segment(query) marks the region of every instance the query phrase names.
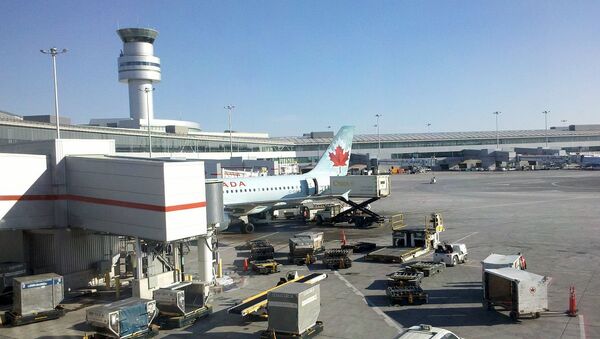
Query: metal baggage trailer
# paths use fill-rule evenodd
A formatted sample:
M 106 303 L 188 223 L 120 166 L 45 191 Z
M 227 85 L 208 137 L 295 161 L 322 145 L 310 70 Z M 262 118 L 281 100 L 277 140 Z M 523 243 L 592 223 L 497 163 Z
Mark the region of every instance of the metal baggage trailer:
M 391 305 L 403 305 L 424 304 L 428 302 L 428 294 L 424 292 L 422 288 L 418 286 L 405 286 L 401 287 L 388 287 L 386 290 L 386 294 L 390 300 Z
M 333 250 L 328 250 L 324 252 L 323 262 L 328 268 L 333 269 L 343 269 L 351 267 L 352 263 L 351 259 L 347 256 L 349 252 L 348 250 L 340 249 L 331 249 Z
M 432 276 L 443 271 L 446 267 L 444 263 L 426 262 L 415 262 L 417 263 L 413 263 L 407 264 L 407 266 L 415 270 L 417 270 L 423 272 L 424 276 L 427 277 Z
M 415 258 L 428 252 L 429 251 L 427 248 L 395 247 L 386 247 L 369 253 L 365 256 L 365 260 L 372 261 L 388 263 L 402 263 L 408 260 Z
M 483 305 L 486 309 L 491 310 L 496 306 L 508 311 L 511 318 L 515 321 L 523 315 L 530 316 L 534 318 L 538 318 L 541 312 L 548 311 L 548 286 L 550 279 L 547 277 L 535 274 L 515 268 L 500 268 L 498 269 L 485 269 L 483 276 Z
M 392 273 L 388 275 L 388 287 L 414 286 L 419 286 L 424 276 L 424 272 L 413 270 L 407 267 L 400 270 Z

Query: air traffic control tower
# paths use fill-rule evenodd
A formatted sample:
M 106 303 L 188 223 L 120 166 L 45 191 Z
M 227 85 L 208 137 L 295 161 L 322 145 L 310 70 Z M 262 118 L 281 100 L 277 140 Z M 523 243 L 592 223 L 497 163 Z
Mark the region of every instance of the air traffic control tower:
M 153 102 L 153 83 L 161 81 L 161 70 L 160 59 L 154 55 L 154 49 L 153 44 L 158 34 L 157 30 L 146 28 L 124 28 L 116 31 L 124 44 L 118 60 L 119 81 L 127 83 L 129 88 L 129 95 L 130 115 L 131 119 L 141 121 L 146 120 L 146 124 L 154 119 Z

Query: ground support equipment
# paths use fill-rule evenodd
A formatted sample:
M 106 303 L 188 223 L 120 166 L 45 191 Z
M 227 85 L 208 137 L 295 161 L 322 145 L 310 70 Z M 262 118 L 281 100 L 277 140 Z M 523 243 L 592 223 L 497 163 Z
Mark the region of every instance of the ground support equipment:
M 141 331 L 136 333 L 132 335 L 127 336 L 126 339 L 140 339 L 151 338 L 156 336 L 159 334 L 159 330 L 158 326 L 154 325 L 151 325 L 147 330 Z M 83 339 L 115 339 L 115 337 L 109 336 L 103 334 L 97 333 L 89 335 L 87 335 L 83 336 Z
M 292 254 L 289 255 L 288 258 L 289 263 L 292 263 L 296 265 L 305 265 L 314 264 L 316 261 L 316 257 L 317 256 L 306 253 L 308 254 L 302 255 L 301 253 L 300 255 Z
M 255 240 L 248 242 L 250 249 L 250 260 L 265 260 L 274 258 L 274 247 L 268 241 L 264 240 Z
M 344 222 L 354 223 L 358 227 L 368 227 L 375 223 L 384 223 L 385 219 L 384 217 L 368 209 L 367 206 L 372 203 L 380 199 L 380 197 L 373 197 L 360 203 L 358 203 L 341 196 L 338 199 L 346 204 L 350 206 L 350 208 L 332 217 L 331 220 L 332 224 Z
M 45 311 L 34 314 L 22 316 L 11 311 L 6 313 L 6 316 L 9 324 L 13 326 L 19 326 L 49 320 L 57 319 L 65 315 L 65 311 L 62 306 L 58 306 L 57 308 L 53 310 Z
M 416 286 L 420 286 L 421 281 L 424 276 L 424 273 L 419 271 L 414 271 L 410 269 L 403 269 L 396 272 L 392 273 L 388 275 L 389 279 L 388 280 L 388 287 Z
M 253 261 L 251 262 L 252 270 L 260 274 L 264 274 L 266 275 L 268 274 L 280 272 L 279 265 L 275 260 L 271 259 L 266 259 L 268 260 L 259 260 Z
M 428 294 L 424 292 L 422 288 L 418 286 L 405 286 L 401 287 L 389 287 L 386 289 L 386 293 L 392 305 L 403 305 L 424 304 L 428 302 Z
M 358 242 L 354 244 L 342 245 L 341 248 L 343 249 L 352 250 L 354 254 L 355 253 L 367 253 L 371 252 L 375 250 L 377 246 L 375 243 L 365 242 Z
M 204 305 L 206 306 L 197 309 L 184 315 L 176 315 L 160 314 L 154 321 L 155 324 L 159 325 L 161 329 L 173 329 L 180 328 L 188 326 L 192 324 L 199 319 L 207 317 L 212 313 L 212 305 Z
M 324 252 L 323 262 L 328 268 L 333 269 L 343 269 L 351 267 L 352 263 L 351 259 L 347 256 L 349 251 L 341 249 L 331 249 Z
M 402 263 L 415 257 L 423 254 L 427 252 L 427 249 L 418 247 L 417 248 L 407 247 L 385 247 L 380 249 L 373 251 L 369 253 L 365 256 L 365 260 L 378 262 L 389 263 Z
M 413 263 L 407 264 L 407 267 L 409 267 L 412 269 L 417 270 L 423 272 L 424 276 L 427 277 L 432 276 L 438 273 L 443 271 L 445 268 L 445 264 L 443 263 L 427 262 L 415 262 L 417 263 Z
M 308 329 L 304 332 L 300 334 L 274 331 L 270 330 L 262 331 L 260 335 L 260 339 L 298 339 L 311 338 L 317 335 L 323 331 L 323 321 L 317 321 L 315 325 Z
M 289 280 L 285 283 L 273 287 L 256 294 L 244 300 L 238 304 L 228 309 L 227 313 L 236 314 L 243 316 L 247 316 L 257 312 L 263 308 L 266 308 L 267 302 L 267 295 L 269 291 L 273 291 L 289 283 L 296 282 L 301 283 L 314 284 L 323 280 L 328 276 L 323 273 L 312 273 L 304 276 Z

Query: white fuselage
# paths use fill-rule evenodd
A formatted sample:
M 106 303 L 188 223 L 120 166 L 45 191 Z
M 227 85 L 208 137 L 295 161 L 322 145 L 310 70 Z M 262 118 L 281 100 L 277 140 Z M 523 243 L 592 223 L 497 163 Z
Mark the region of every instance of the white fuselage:
M 223 179 L 223 193 L 224 205 L 227 207 L 234 205 L 270 203 L 273 204 L 279 201 L 284 202 L 287 200 L 297 200 L 321 194 L 329 188 L 330 180 L 329 174 L 313 174 L 309 173 L 300 175 L 276 176 L 241 178 L 227 178 Z

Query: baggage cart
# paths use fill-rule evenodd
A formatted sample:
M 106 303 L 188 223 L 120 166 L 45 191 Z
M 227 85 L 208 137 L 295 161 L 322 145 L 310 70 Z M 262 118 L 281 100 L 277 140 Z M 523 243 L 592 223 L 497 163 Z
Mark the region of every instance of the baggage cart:
M 268 260 L 261 260 L 253 261 L 251 262 L 252 270 L 257 273 L 266 275 L 268 274 L 280 272 L 279 265 L 275 260 L 271 259 L 266 259 Z
M 498 269 L 485 269 L 483 276 L 483 305 L 485 309 L 492 310 L 496 306 L 508 311 L 510 316 L 514 321 L 524 316 L 530 316 L 534 318 L 538 318 L 542 312 L 548 311 L 548 285 L 550 281 L 549 277 L 542 276 L 518 269 L 514 268 L 500 268 Z
M 274 259 L 274 248 L 268 241 L 264 240 L 254 240 L 249 242 L 250 250 L 250 260 L 261 260 Z
M 338 249 L 325 250 L 323 259 L 323 263 L 330 269 L 343 269 L 351 267 L 352 263 L 351 259 L 347 256 L 349 252 L 348 250 Z
M 392 305 L 409 305 L 424 304 L 428 302 L 428 295 L 421 287 L 417 286 L 403 286 L 401 287 L 389 287 L 386 289 L 386 293 Z
M 375 250 L 377 246 L 375 243 L 365 242 L 358 242 L 354 244 L 342 245 L 341 248 L 343 249 L 352 250 L 353 253 L 369 253 Z
M 424 276 L 427 277 L 432 276 L 443 271 L 446 267 L 444 263 L 426 262 L 420 262 L 422 261 L 414 263 L 407 264 L 407 266 L 415 270 L 417 270 L 423 272 Z

